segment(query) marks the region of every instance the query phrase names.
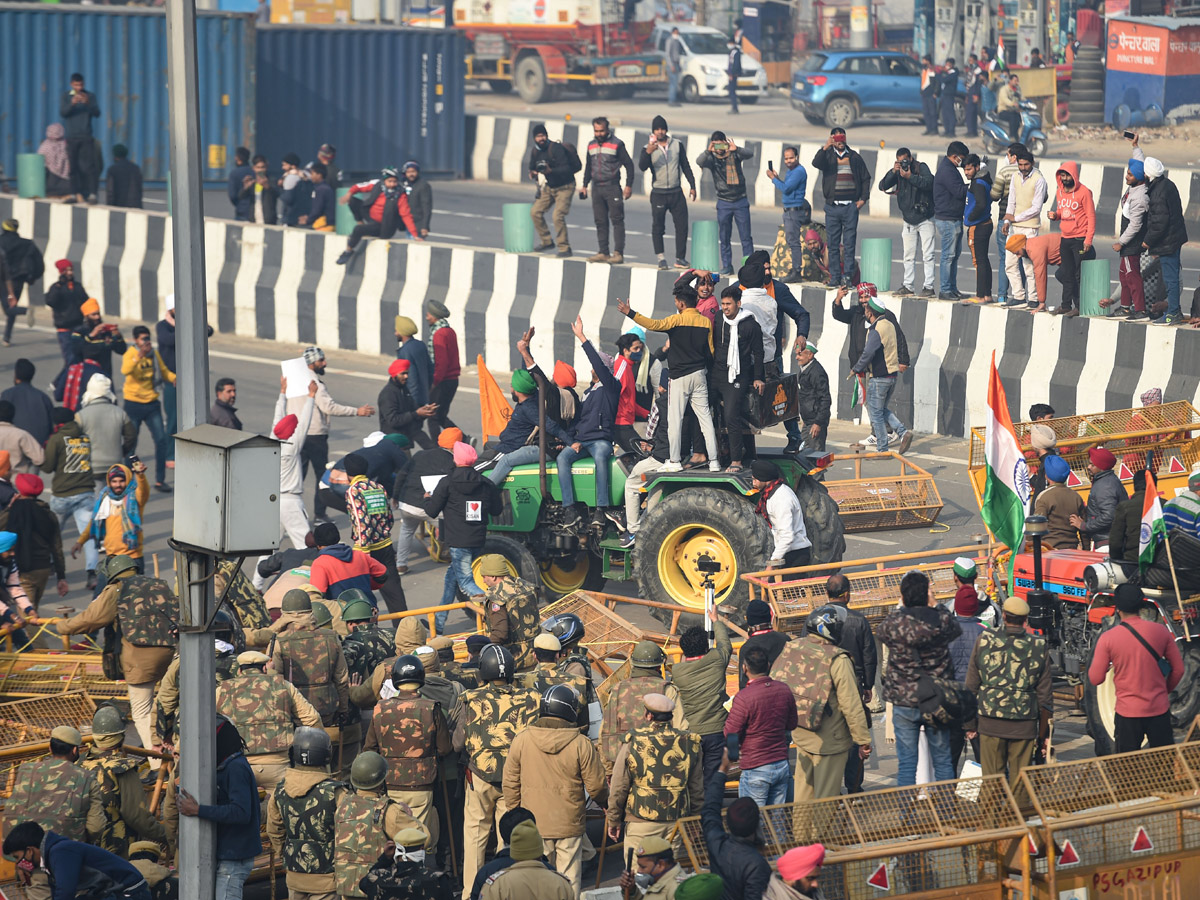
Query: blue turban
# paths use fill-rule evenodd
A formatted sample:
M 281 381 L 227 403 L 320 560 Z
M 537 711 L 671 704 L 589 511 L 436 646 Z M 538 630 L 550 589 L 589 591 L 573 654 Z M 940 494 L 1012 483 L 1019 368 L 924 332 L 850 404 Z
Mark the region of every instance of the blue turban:
M 1047 455 L 1043 460 L 1043 469 L 1048 480 L 1057 483 L 1062 483 L 1066 481 L 1070 474 L 1071 469 L 1068 463 L 1061 456 L 1055 455 Z
M 18 539 L 17 533 L 6 531 L 0 531 L 0 553 L 6 552 L 12 549 L 15 545 Z
M 1129 159 L 1127 165 L 1129 173 L 1138 181 L 1145 181 L 1145 175 L 1144 162 L 1139 159 Z

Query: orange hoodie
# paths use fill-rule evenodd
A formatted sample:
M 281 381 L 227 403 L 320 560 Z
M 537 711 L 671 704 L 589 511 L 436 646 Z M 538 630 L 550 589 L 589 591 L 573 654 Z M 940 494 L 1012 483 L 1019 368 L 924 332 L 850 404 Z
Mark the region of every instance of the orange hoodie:
M 1060 233 L 1063 238 L 1082 238 L 1087 246 L 1092 245 L 1095 232 L 1096 219 L 1094 202 L 1092 192 L 1079 182 L 1079 165 L 1074 162 L 1065 162 L 1056 172 L 1057 189 L 1056 194 L 1056 211 L 1060 224 Z M 1069 191 L 1063 188 L 1057 177 L 1065 172 L 1074 180 L 1074 187 Z

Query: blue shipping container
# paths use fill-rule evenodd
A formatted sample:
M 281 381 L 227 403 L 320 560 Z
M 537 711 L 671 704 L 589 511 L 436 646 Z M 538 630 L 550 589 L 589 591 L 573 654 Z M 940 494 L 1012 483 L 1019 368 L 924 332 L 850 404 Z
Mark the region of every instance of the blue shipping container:
M 257 71 L 258 149 L 275 165 L 285 153 L 294 152 L 303 160 L 314 159 L 318 147 L 326 141 L 338 148 L 337 163 L 346 173 L 369 173 L 413 159 L 427 172 L 465 174 L 464 38 L 454 31 L 366 26 L 310 26 L 264 25 L 257 28 Z
M 7 99 L 0 108 L 0 162 L 11 177 L 16 173 L 16 154 L 36 152 L 48 125 L 61 122 L 59 105 L 72 72 L 84 74 L 87 89 L 96 95 L 101 115 L 92 125 L 108 162 L 113 144 L 124 143 L 147 181 L 165 181 L 169 167 L 166 24 L 164 11 L 59 5 L 0 4 L 0 84 Z M 254 25 L 252 16 L 200 13 L 197 20 L 200 118 L 204 180 L 223 181 L 237 145 L 254 146 Z

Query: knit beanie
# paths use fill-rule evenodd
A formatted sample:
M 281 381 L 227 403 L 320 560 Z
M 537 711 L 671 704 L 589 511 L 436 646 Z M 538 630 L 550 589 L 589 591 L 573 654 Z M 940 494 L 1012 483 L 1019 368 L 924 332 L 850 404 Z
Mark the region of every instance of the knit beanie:
M 520 823 L 513 828 L 510 838 L 510 855 L 514 861 L 536 860 L 540 858 L 544 852 L 542 838 L 534 821 L 527 820 Z
M 651 130 L 656 131 L 660 129 L 669 131 L 667 122 L 662 115 L 657 115 L 652 119 Z
M 748 837 L 754 834 L 758 827 L 760 819 L 760 810 L 757 804 L 752 798 L 742 797 L 730 804 L 726 811 L 728 828 L 731 833 L 739 837 Z

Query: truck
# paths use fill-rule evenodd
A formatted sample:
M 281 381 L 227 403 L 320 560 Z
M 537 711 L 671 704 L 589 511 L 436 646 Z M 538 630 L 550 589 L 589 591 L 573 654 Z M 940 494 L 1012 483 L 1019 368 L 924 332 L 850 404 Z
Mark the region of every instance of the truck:
M 655 6 L 649 0 L 469 0 L 453 7 L 453 26 L 463 32 L 470 46 L 466 62 L 466 79 L 486 82 L 495 93 L 505 94 L 515 90 L 526 103 L 540 103 L 556 99 L 563 92 L 572 88 L 582 89 L 595 99 L 629 98 L 639 86 L 665 84 L 666 72 L 661 54 L 645 49 L 654 24 Z

